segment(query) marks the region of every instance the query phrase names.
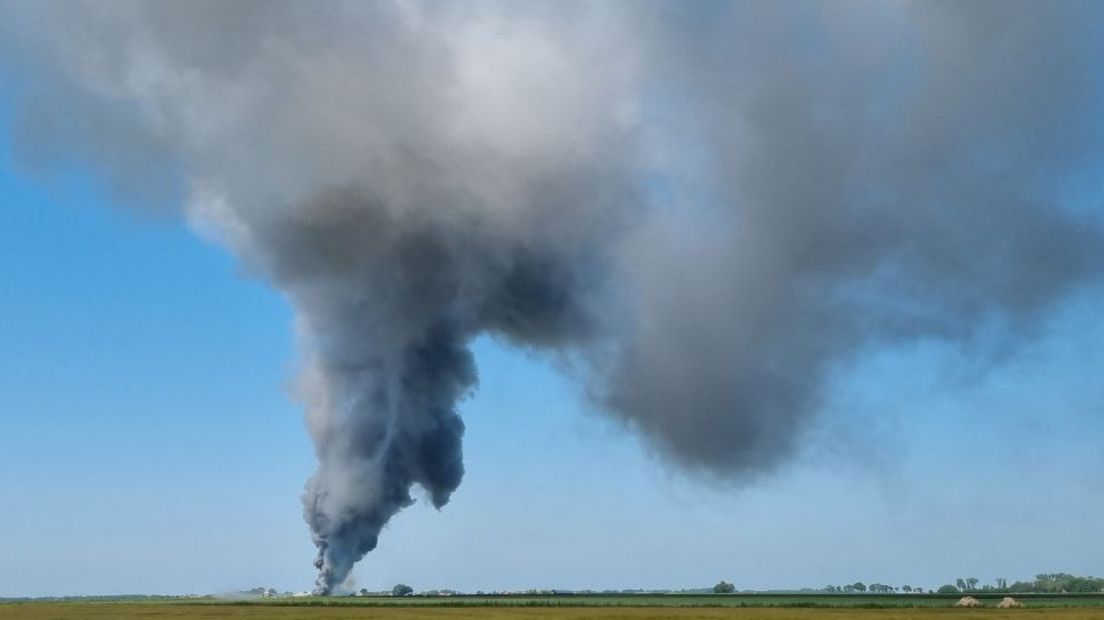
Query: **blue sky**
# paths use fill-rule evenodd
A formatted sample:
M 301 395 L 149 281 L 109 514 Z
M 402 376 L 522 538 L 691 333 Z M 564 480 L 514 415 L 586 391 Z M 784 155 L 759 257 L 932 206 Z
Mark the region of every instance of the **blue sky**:
M 1025 578 L 1041 571 L 1100 572 L 1104 551 L 1096 542 L 1104 516 L 1100 489 L 1103 389 L 1097 377 L 1104 352 L 1098 291 L 1087 291 L 1047 323 L 1043 339 L 982 373 L 963 353 L 935 343 L 869 356 L 855 368 L 841 369 L 824 415 L 797 462 L 744 488 L 728 488 L 672 471 L 634 437 L 592 409 L 546 359 L 484 339 L 476 345 L 482 388 L 461 406 L 467 425 L 465 483 L 441 514 L 422 502 L 400 514 L 355 573 L 358 585 L 381 590 L 400 580 L 420 588 L 699 587 L 726 578 L 744 588 L 797 587 L 862 580 L 935 587 L 958 576 Z M 5 159 L 0 188 L 3 206 L 0 329 L 6 351 L 0 358 L 0 498 L 0 596 L 149 592 L 224 592 L 260 584 L 299 591 L 311 583 L 313 549 L 300 513 L 299 493 L 315 462 L 290 386 L 296 364 L 289 309 L 278 294 L 243 273 L 226 251 L 197 239 L 182 223 L 115 209 L 81 175 L 50 185 L 19 175 Z
M 438 31 L 459 35 L 446 73 L 436 53 L 412 54 L 396 72 L 391 39 L 367 37 L 338 11 L 312 25 L 333 34 L 320 51 L 303 15 L 286 23 L 229 10 L 232 5 L 118 5 L 114 16 L 89 5 L 87 31 L 72 4 L 47 7 L 39 20 L 30 3 L 10 32 L 29 29 L 25 55 L 2 71 L 0 100 L 0 597 L 115 593 L 225 593 L 263 585 L 291 591 L 311 589 L 315 551 L 299 501 L 306 480 L 317 466 L 300 405 L 293 394 L 300 358 L 289 302 L 221 246 L 195 235 L 181 217 L 119 204 L 105 188 L 139 197 L 207 187 L 246 198 L 232 215 L 258 215 L 273 194 L 310 195 L 354 179 L 394 146 L 435 151 L 418 141 L 425 127 L 454 127 L 446 161 L 463 169 L 484 153 L 512 153 L 506 164 L 538 162 L 539 173 L 589 184 L 586 167 L 548 153 L 611 153 L 620 172 L 621 124 L 656 123 L 648 148 L 628 159 L 660 217 L 646 223 L 700 234 L 712 214 L 720 231 L 716 251 L 686 262 L 678 230 L 669 254 L 626 254 L 661 274 L 626 286 L 674 307 L 699 302 L 718 316 L 775 286 L 755 287 L 762 258 L 764 279 L 786 288 L 831 268 L 769 272 L 769 258 L 751 250 L 749 277 L 729 281 L 725 208 L 769 205 L 780 210 L 762 246 L 802 250 L 815 239 L 826 187 L 839 189 L 819 164 L 869 149 L 856 170 L 899 191 L 907 212 L 914 188 L 935 188 L 932 208 L 921 199 L 910 212 L 920 223 L 965 234 L 958 252 L 917 258 L 918 267 L 981 259 L 975 278 L 937 269 L 919 286 L 956 292 L 997 279 L 1032 284 L 1009 264 L 1026 268 L 1049 262 L 1044 251 L 1017 252 L 1036 236 L 992 207 L 1005 190 L 1049 207 L 1101 219 L 1096 137 L 1097 86 L 1087 19 L 1009 21 L 1001 38 L 980 9 L 915 5 L 930 22 L 888 5 L 872 17 L 819 14 L 827 30 L 810 22 L 809 57 L 789 61 L 775 47 L 802 25 L 767 3 L 746 16 L 719 10 L 714 33 L 674 21 L 670 39 L 571 38 L 576 31 L 553 19 L 491 22 L 457 29 L 445 14 Z M 1031 337 L 1015 341 L 983 332 L 982 347 L 922 338 L 845 339 L 810 370 L 831 375 L 814 419 L 781 467 L 734 486 L 675 468 L 633 429 L 600 412 L 550 357 L 484 337 L 475 343 L 480 390 L 459 405 L 468 430 L 464 440 L 466 477 L 443 512 L 421 500 L 387 524 L 377 548 L 355 567 L 356 588 L 704 588 L 724 578 L 742 589 L 801 588 L 860 581 L 935 588 L 958 577 L 1026 579 L 1041 571 L 1104 575 L 1104 290 L 1092 272 L 1068 277 L 1082 287 L 1047 312 Z M 849 84 L 918 90 L 913 110 L 901 99 L 876 123 L 846 123 L 855 102 L 882 102 L 877 96 L 852 98 Z M 694 53 L 652 70 L 688 107 L 621 79 L 676 44 Z M 746 326 L 747 338 L 725 339 L 715 325 L 667 324 L 717 343 L 760 343 L 782 305 Z M 902 70 L 894 52 L 899 38 L 929 53 L 930 84 Z M 114 18 L 166 10 L 145 29 L 116 32 Z M 938 198 L 941 180 L 966 207 L 983 207 L 964 222 Z M 674 412 L 662 419 L 722 424 L 731 412 L 717 407 L 714 417 Z M 492 158 L 473 167 L 476 177 L 512 179 Z M 861 226 L 836 240 L 843 255 L 867 238 Z M 687 278 L 690 287 L 663 276 L 682 266 L 716 277 Z M 821 135 L 817 97 L 842 125 Z M 394 36 L 411 50 L 436 50 L 436 40 Z M 732 163 L 735 173 L 712 185 L 705 170 Z M 802 342 L 781 347 L 785 363 L 802 362 Z M 426 173 L 418 162 L 400 171 L 418 186 Z M 9 126 L 23 129 L 20 156 L 12 155 Z M 533 222 L 559 222 L 560 212 L 533 211 Z M 304 65 L 280 55 L 302 44 Z M 818 150 L 798 138 L 840 139 Z M 313 71 L 319 58 L 338 60 L 332 71 Z M 733 57 L 748 65 L 729 85 Z M 874 301 L 903 302 L 871 286 Z M 408 80 L 452 74 L 460 81 Z M 41 163 L 46 176 L 15 164 Z M 982 356 L 988 344 L 1013 346 Z

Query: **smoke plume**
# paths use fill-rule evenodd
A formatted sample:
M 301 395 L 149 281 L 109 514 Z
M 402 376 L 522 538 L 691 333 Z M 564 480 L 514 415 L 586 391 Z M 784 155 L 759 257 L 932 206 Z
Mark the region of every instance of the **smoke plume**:
M 581 361 L 596 406 L 627 422 L 659 451 L 689 470 L 737 483 L 784 462 L 818 409 L 831 371 L 873 351 L 936 338 L 978 349 L 979 333 L 1007 348 L 1029 337 L 1060 300 L 1102 271 L 1102 238 L 1098 206 L 1085 204 L 1085 185 L 1100 148 L 1099 4 L 1088 2 L 741 2 L 721 3 L 128 1 L 0 2 L 0 48 L 15 162 L 33 175 L 91 163 L 120 202 L 181 210 L 193 226 L 230 247 L 253 272 L 273 282 L 295 307 L 303 357 L 301 393 L 319 464 L 304 493 L 304 512 L 318 550 L 318 593 L 336 592 L 418 485 L 437 508 L 445 505 L 463 478 L 461 401 L 478 383 L 469 342 L 480 333 Z

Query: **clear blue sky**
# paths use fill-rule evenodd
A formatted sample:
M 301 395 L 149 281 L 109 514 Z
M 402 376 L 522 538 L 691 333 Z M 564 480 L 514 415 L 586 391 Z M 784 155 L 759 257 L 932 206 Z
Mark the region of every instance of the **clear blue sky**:
M 476 346 L 482 379 L 478 395 L 465 402 L 467 477 L 442 514 L 422 502 L 399 515 L 355 573 L 359 586 L 380 590 L 401 581 L 422 589 L 701 587 L 725 578 L 744 588 L 819 586 L 858 580 L 936 587 L 959 576 L 1025 578 L 1042 571 L 1104 573 L 1102 469 L 1104 328 L 1099 290 L 1072 300 L 1049 322 L 1043 339 L 980 375 L 958 351 L 936 345 L 886 352 L 840 373 L 823 419 L 797 463 L 744 489 L 718 487 L 672 471 L 636 439 L 593 410 L 547 360 L 485 340 Z M 300 514 L 299 493 L 315 465 L 299 409 L 289 394 L 295 363 L 290 310 L 277 293 L 243 274 L 228 253 L 196 238 L 181 222 L 151 219 L 113 208 L 75 169 L 69 182 L 45 184 L 14 172 L 1 140 L 0 335 L 0 596 L 118 593 L 222 592 L 260 585 L 305 590 L 313 579 L 313 549 Z

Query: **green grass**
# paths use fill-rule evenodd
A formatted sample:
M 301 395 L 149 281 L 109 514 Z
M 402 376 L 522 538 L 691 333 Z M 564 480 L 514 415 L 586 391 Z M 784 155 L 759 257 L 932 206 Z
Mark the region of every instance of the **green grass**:
M 1004 610 L 992 609 L 965 609 L 921 607 L 916 608 L 780 607 L 682 607 L 574 606 L 546 607 L 511 606 L 478 606 L 456 607 L 398 605 L 369 607 L 354 604 L 300 605 L 175 603 L 143 601 L 139 602 L 85 602 L 81 603 L 39 602 L 0 604 L 0 620 L 176 620 L 207 619 L 258 620 L 349 620 L 361 618 L 392 620 L 657 620 L 665 619 L 684 620 L 841 620 L 852 618 L 863 620 L 936 620 L 944 618 L 980 619 L 1025 618 L 1068 620 L 1104 619 L 1104 608 L 1069 607 Z
M 204 601 L 217 604 L 284 606 L 446 607 L 731 607 L 886 608 L 935 608 L 952 606 L 962 595 L 847 595 L 825 594 L 752 594 L 706 595 L 700 594 L 562 595 L 498 595 L 490 596 L 468 595 L 445 597 L 315 597 L 295 599 L 256 599 L 244 601 Z M 1104 607 L 1104 595 L 1018 595 L 1016 599 L 1031 607 Z M 974 594 L 987 606 L 995 606 L 1004 595 Z
M 927 608 L 952 606 L 962 595 L 876 595 L 802 594 L 740 594 L 720 595 L 698 594 L 596 594 L 574 595 L 465 595 L 446 597 L 433 596 L 389 597 L 324 597 L 261 599 L 230 601 L 215 599 L 200 599 L 196 603 L 249 605 L 296 606 L 440 607 L 616 607 L 620 606 L 643 607 L 774 607 Z M 1104 607 L 1104 595 L 1029 595 L 1015 596 L 1019 600 L 1032 607 Z M 1004 595 L 974 594 L 988 606 L 994 606 Z
M 1003 595 L 975 595 L 987 607 L 979 610 L 953 609 L 959 595 L 735 594 L 731 595 L 686 594 L 594 595 L 560 595 L 525 596 L 379 597 L 322 597 L 234 600 L 212 598 L 126 597 L 75 598 L 46 601 L 8 601 L 0 603 L 0 619 L 57 620 L 82 619 L 247 618 L 303 619 L 390 618 L 401 620 L 488 618 L 519 619 L 565 619 L 739 618 L 773 620 L 818 618 L 923 619 L 946 616 L 984 618 L 1020 617 L 1077 619 L 1104 618 L 1104 595 L 1022 595 L 1015 597 L 1026 605 L 1026 609 L 1000 610 L 993 608 Z

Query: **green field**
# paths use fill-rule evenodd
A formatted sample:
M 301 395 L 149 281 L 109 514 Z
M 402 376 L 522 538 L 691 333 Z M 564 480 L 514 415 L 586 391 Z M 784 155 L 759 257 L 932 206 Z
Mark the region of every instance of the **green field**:
M 970 610 L 947 608 L 891 608 L 725 607 L 448 607 L 405 606 L 369 607 L 351 605 L 332 606 L 206 605 L 162 603 L 36 603 L 0 604 L 0 620 L 24 620 L 195 619 L 228 618 L 234 619 L 319 620 L 343 620 L 359 618 L 374 618 L 400 620 L 461 620 L 483 618 L 510 620 L 658 620 L 668 618 L 690 620 L 708 620 L 725 618 L 749 620 L 805 620 L 813 618 L 838 619 L 852 618 L 875 620 L 921 620 L 943 618 L 1054 618 L 1067 620 L 1104 619 L 1104 608 L 1046 608 L 1011 610 L 983 609 Z
M 490 596 L 468 595 L 446 597 L 432 596 L 391 597 L 327 597 L 296 599 L 262 599 L 236 604 L 288 605 L 299 606 L 436 607 L 592 607 L 752 607 L 879 608 L 928 608 L 951 607 L 963 595 L 862 595 L 840 594 L 753 594 L 668 594 L 496 595 Z M 1085 607 L 1104 608 L 1104 595 L 1058 595 L 1025 594 L 1014 597 L 1031 608 Z M 1000 594 L 990 595 L 974 593 L 975 597 L 991 608 L 1006 595 Z
M 818 618 L 888 620 L 922 620 L 930 618 L 1010 618 L 1015 617 L 1075 619 L 1104 618 L 1104 595 L 1029 595 L 1016 597 L 1027 606 L 1023 609 L 1001 610 L 993 608 L 1000 597 L 979 597 L 987 607 L 980 609 L 953 609 L 957 597 L 930 596 L 883 596 L 755 594 L 749 595 L 603 595 L 324 598 L 235 600 L 151 598 L 122 598 L 19 601 L 0 602 L 0 620 L 140 619 L 271 618 L 279 620 L 339 620 L 357 618 L 412 620 L 495 618 L 518 620 L 558 619 L 599 620 L 634 619 L 705 619 L 792 620 Z

